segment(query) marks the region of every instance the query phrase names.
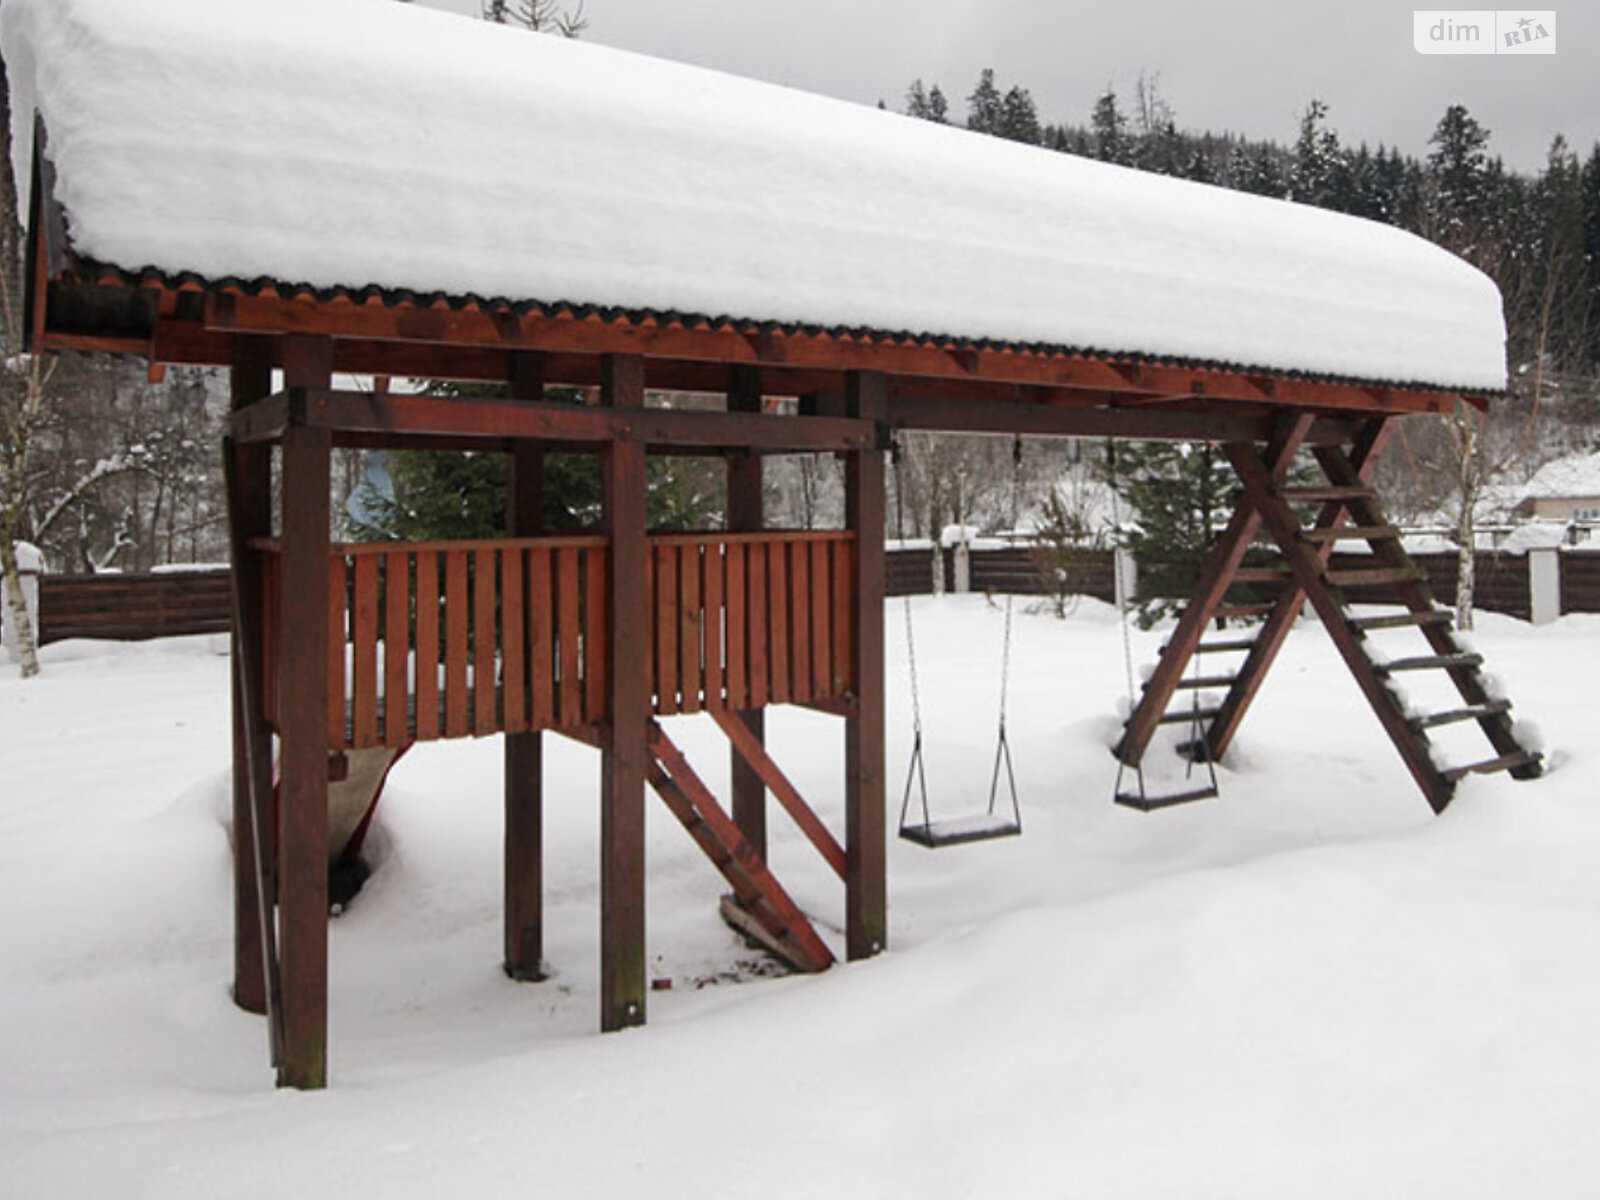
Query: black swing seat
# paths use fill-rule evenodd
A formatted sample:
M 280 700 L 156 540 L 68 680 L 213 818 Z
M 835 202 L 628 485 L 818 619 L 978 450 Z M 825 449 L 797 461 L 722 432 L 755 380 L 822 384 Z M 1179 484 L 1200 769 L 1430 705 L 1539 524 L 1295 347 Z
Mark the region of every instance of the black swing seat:
M 931 849 L 1021 835 L 1021 824 L 1010 814 L 986 813 L 969 817 L 901 826 L 899 837 Z
M 1154 794 L 1139 792 L 1117 792 L 1113 798 L 1116 804 L 1146 812 L 1151 812 L 1184 804 L 1217 797 L 1220 793 L 1216 786 L 1208 785 L 1193 789 L 1174 793 Z

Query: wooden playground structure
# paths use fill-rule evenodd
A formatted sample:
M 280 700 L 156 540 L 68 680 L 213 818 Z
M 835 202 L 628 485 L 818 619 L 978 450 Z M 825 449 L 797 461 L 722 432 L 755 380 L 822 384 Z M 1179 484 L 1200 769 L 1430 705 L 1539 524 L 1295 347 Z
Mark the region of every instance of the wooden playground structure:
M 1225 753 L 1302 608 L 1312 606 L 1429 804 L 1441 811 L 1467 772 L 1539 773 L 1539 759 L 1518 745 L 1505 699 L 1489 694 L 1476 657 L 1459 646 L 1366 480 L 1396 420 L 1489 401 L 1453 388 L 995 339 L 367 287 L 308 287 L 288 278 L 240 279 L 98 261 L 76 250 L 40 125 L 28 224 L 30 350 L 104 352 L 229 370 L 233 410 L 226 454 L 233 571 L 233 755 L 234 999 L 266 1017 L 280 1085 L 320 1088 L 327 1080 L 329 867 L 352 823 L 337 789 L 422 741 L 504 736 L 504 970 L 519 981 L 543 975 L 542 754 L 547 733 L 575 739 L 600 751 L 601 1029 L 642 1024 L 647 1002 L 644 829 L 647 791 L 655 791 L 729 882 L 724 914 L 801 970 L 825 969 L 834 955 L 767 865 L 768 794 L 793 819 L 844 886 L 847 957 L 872 957 L 887 946 L 884 623 L 887 449 L 902 429 L 1045 437 L 1194 440 L 1220 446 L 1239 478 L 1238 504 L 1129 719 L 1116 756 L 1137 771 L 1161 724 L 1194 723 L 1192 753 L 1210 761 Z M 501 453 L 511 461 L 506 537 L 476 542 L 340 545 L 330 539 L 330 465 L 335 448 Z M 844 829 L 829 830 L 765 746 L 765 709 L 803 705 L 843 722 Z M 844 461 L 845 527 L 821 533 L 765 528 L 762 507 L 763 457 L 798 452 L 834 454 Z M 695 534 L 646 527 L 647 456 L 708 455 L 724 463 L 728 500 L 722 531 Z M 540 527 L 544 456 L 556 452 L 597 458 L 605 497 L 594 528 L 559 537 Z M 673 743 L 670 717 L 708 713 L 729 742 L 731 792 L 718 798 Z M 342 374 L 497 384 L 504 394 L 484 400 L 335 386 Z M 1433 670 L 1449 675 L 1462 706 L 1424 717 L 1408 712 L 1391 684 L 1397 673 Z M 1442 767 L 1431 754 L 1429 728 L 1475 722 L 1492 748 L 1483 760 Z M 1377 627 L 1414 627 L 1426 643 L 1414 658 L 1377 661 L 1364 640 Z M 1375 583 L 1400 588 L 1397 612 L 1351 615 L 1345 590 Z M 647 401 L 658 390 L 721 397 L 713 410 L 666 409 Z M 1371 566 L 1329 569 L 1332 548 L 1350 540 L 1371 545 Z M 1198 798 L 1140 790 L 1116 798 L 1141 809 Z M 1188 676 L 1191 660 L 1243 655 L 1233 671 Z M 1280 553 L 1277 566 L 1245 566 L 1246 551 L 1262 541 Z M 1172 706 L 1200 686 L 1225 694 L 1215 707 Z M 1298 455 L 1321 471 L 1316 485 L 1287 479 Z M 585 404 L 551 402 L 547 387 L 583 388 Z M 1208 633 L 1230 618 L 1259 620 L 1253 632 Z

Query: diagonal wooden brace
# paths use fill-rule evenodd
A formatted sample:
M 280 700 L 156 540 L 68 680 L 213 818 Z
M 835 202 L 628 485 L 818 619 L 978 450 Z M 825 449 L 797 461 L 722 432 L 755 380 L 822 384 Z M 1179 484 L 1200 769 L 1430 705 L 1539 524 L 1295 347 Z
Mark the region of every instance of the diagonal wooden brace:
M 1432 761 L 1426 739 L 1409 726 L 1403 708 L 1360 645 L 1359 636 L 1346 619 L 1343 608 L 1324 582 L 1319 554 L 1299 539 L 1300 528 L 1286 502 L 1274 494 L 1274 479 L 1251 446 L 1228 445 L 1227 454 L 1244 485 L 1246 495 L 1287 560 L 1296 584 L 1312 605 L 1405 764 L 1435 812 L 1443 812 L 1455 789 Z
M 1207 755 L 1214 762 L 1220 760 L 1230 745 L 1246 713 L 1304 606 L 1306 596 L 1296 583 L 1291 583 L 1282 590 L 1271 614 L 1266 618 L 1206 734 Z M 1348 462 L 1352 464 L 1351 477 L 1340 483 L 1355 484 L 1364 483 L 1393 427 L 1389 420 L 1367 422 L 1358 435 Z M 1312 527 L 1318 530 L 1334 529 L 1342 523 L 1350 511 L 1350 500 L 1327 500 Z M 1318 557 L 1324 564 L 1332 554 L 1332 541 L 1318 546 Z
M 1120 761 L 1130 766 L 1139 764 L 1210 621 L 1237 572 L 1260 527 L 1260 516 L 1249 502 L 1240 501 L 1222 535 L 1204 564 L 1194 594 L 1182 614 L 1114 753 Z M 1283 423 L 1268 450 L 1271 480 L 1285 475 L 1311 427 L 1312 418 L 1300 415 Z M 1253 456 L 1254 446 L 1243 446 Z

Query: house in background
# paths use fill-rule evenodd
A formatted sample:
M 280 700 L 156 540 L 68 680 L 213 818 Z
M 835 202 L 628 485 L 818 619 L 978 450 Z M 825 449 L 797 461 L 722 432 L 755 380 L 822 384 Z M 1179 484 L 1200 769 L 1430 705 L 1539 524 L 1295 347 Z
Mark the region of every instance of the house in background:
M 1589 532 L 1585 525 L 1600 526 L 1600 452 L 1554 460 L 1544 466 L 1530 478 L 1513 510 L 1516 520 L 1566 521 L 1573 526 L 1573 541 L 1586 540 Z

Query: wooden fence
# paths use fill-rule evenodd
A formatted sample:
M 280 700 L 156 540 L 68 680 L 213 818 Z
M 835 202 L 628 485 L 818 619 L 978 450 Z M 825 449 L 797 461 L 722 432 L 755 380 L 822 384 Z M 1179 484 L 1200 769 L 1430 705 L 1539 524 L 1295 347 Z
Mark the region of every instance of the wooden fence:
M 196 571 L 178 571 L 147 574 L 49 575 L 40 576 L 39 643 L 44 644 L 75 638 L 134 641 L 170 636 L 226 632 L 230 627 L 230 586 L 228 569 Z

